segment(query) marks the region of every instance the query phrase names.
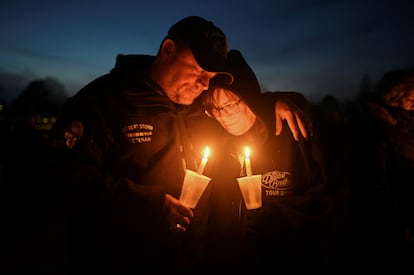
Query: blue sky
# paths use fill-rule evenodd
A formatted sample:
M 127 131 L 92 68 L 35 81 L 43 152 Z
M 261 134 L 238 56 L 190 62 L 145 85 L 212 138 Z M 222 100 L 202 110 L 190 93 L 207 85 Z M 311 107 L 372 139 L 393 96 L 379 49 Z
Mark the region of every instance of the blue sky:
M 331 94 L 345 100 L 353 99 L 364 76 L 368 75 L 374 83 L 388 70 L 398 68 L 414 68 L 414 22 L 413 18 L 414 2 L 410 0 L 378 1 L 371 0 L 363 1 L 297 1 L 293 0 L 249 1 L 182 1 L 131 1 L 50 1 L 46 0 L 32 1 L 14 0 L 0 3 L 0 98 L 8 100 L 16 96 L 31 80 L 49 77 L 55 78 L 64 85 L 67 94 L 71 95 L 95 78 L 109 71 L 113 67 L 117 53 L 132 54 L 155 54 L 169 27 L 178 20 L 189 15 L 200 15 L 212 21 L 226 33 L 230 48 L 240 49 L 255 72 L 264 91 L 299 91 L 312 100 L 319 100 L 324 94 Z

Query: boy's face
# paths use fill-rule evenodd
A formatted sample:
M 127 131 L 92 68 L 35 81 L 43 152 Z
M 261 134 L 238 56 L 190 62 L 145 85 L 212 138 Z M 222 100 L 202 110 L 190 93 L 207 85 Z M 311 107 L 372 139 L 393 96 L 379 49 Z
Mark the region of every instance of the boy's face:
M 237 136 L 245 134 L 253 125 L 256 119 L 256 116 L 251 110 L 245 102 L 241 100 L 238 96 L 231 92 L 222 88 L 215 88 L 213 95 L 213 103 L 215 107 L 211 111 L 215 119 L 220 123 L 223 128 L 231 134 Z

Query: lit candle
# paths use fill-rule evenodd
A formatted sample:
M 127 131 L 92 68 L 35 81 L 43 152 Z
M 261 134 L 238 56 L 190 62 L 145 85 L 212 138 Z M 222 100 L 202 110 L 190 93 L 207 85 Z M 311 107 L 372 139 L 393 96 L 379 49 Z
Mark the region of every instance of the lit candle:
M 201 175 L 203 172 L 205 167 L 208 160 L 209 153 L 209 149 L 207 146 L 204 151 L 204 155 L 202 159 L 201 163 L 197 171 L 198 172 L 196 173 Z
M 248 176 L 252 176 L 251 164 L 250 159 L 250 149 L 249 147 L 245 147 L 245 158 L 246 174 Z

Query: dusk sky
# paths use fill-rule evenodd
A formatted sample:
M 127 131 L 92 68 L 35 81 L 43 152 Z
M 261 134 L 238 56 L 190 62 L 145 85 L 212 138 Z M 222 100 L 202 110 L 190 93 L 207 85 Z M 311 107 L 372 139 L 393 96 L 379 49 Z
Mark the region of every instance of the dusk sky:
M 320 100 L 323 95 L 330 94 L 342 100 L 354 99 L 364 75 L 368 75 L 374 84 L 387 70 L 399 68 L 414 69 L 414 0 L 377 1 L 373 0 L 313 1 L 297 0 L 241 1 L 189 1 L 104 1 L 58 1 L 27 1 L 15 0 L 0 2 L 0 98 L 7 101 L 18 95 L 32 80 L 53 77 L 63 85 L 67 94 L 72 95 L 93 79 L 109 71 L 113 67 L 117 53 L 155 55 L 161 42 L 170 26 L 181 18 L 191 15 L 198 15 L 212 21 L 226 33 L 230 48 L 240 49 L 256 74 L 264 91 L 300 91 L 311 100 Z

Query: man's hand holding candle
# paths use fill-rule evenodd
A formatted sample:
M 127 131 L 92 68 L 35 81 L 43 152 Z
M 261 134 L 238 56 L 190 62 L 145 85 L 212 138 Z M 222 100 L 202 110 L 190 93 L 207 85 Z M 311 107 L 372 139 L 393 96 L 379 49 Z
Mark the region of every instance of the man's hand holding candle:
M 191 208 L 188 207 L 181 203 L 179 200 L 168 194 L 165 194 L 165 204 L 166 210 L 168 217 L 168 221 L 170 226 L 170 230 L 177 232 L 186 232 L 187 228 L 190 224 L 191 220 L 194 218 L 194 214 Z

